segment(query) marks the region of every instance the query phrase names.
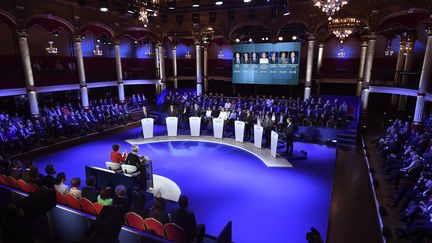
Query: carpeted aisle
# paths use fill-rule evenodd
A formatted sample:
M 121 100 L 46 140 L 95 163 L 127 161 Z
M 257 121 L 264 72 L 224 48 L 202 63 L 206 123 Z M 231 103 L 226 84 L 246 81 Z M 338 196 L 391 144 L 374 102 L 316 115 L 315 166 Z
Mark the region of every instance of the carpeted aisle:
M 141 145 L 140 153 L 149 156 L 153 161 L 154 173 L 172 179 L 180 188 L 181 192 L 189 197 L 190 207 L 195 213 L 198 223 L 205 223 L 208 235 L 217 235 L 228 221 L 233 221 L 233 241 L 242 243 L 265 242 L 305 242 L 305 235 L 313 225 L 321 232 L 324 240 L 326 235 L 329 214 L 333 173 L 336 152 L 334 148 L 314 144 L 296 143 L 296 150 L 302 149 L 308 151 L 308 160 L 291 162 L 295 168 L 268 168 L 255 156 L 241 149 L 219 144 L 188 141 L 190 142 L 165 142 Z M 54 164 L 58 172 L 63 171 L 67 174 L 67 181 L 76 176 L 81 177 L 84 185 L 84 165 L 103 166 L 108 159 L 112 144 L 117 143 L 121 144 L 121 152 L 125 149 L 130 150 L 129 145 L 123 140 L 135 137 L 141 129 L 137 128 L 124 133 L 108 137 L 104 139 L 88 143 L 37 159 L 36 162 L 41 170 L 49 163 Z M 163 130 L 157 129 L 156 134 L 163 134 Z

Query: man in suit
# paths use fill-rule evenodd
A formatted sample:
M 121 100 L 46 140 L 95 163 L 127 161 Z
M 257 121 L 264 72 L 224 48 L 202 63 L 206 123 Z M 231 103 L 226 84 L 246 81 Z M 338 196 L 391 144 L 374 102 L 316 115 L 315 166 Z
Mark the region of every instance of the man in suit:
M 170 221 L 178 225 L 182 228 L 184 229 L 186 237 L 186 242 L 192 242 L 192 241 L 195 237 L 196 227 L 196 223 L 195 214 L 191 211 L 187 209 L 188 205 L 188 198 L 185 196 L 181 196 L 178 201 L 179 205 L 179 209 L 175 209 L 169 214 L 170 218 Z
M 290 156 L 294 155 L 293 154 L 293 144 L 294 138 L 295 126 L 290 118 L 287 118 L 287 123 L 285 131 L 286 147 L 286 153 Z
M 253 126 L 254 119 L 253 115 L 252 115 L 250 110 L 246 110 L 246 115 L 243 120 L 245 123 L 245 140 L 249 140 L 251 136 L 252 124 Z
M 96 178 L 93 176 L 89 176 L 86 180 L 86 187 L 84 187 L 81 189 L 82 197 L 83 197 L 89 200 L 93 203 L 97 202 L 97 198 L 99 194 L 99 190 L 95 187 L 96 182 Z
M 296 52 L 291 52 L 290 55 L 289 62 L 287 63 L 292 64 L 298 64 L 298 58 L 296 54 Z
M 250 62 L 249 57 L 249 53 L 245 52 L 244 54 L 243 52 L 243 61 L 242 59 L 243 62 L 241 63 L 245 64 L 249 64 Z
M 261 125 L 262 125 L 264 129 L 264 133 L 266 141 L 265 145 L 267 146 L 265 147 L 270 147 L 271 141 L 271 131 L 273 127 L 273 121 L 271 119 L 269 114 L 266 114 L 264 119 Z
M 288 62 L 288 61 L 287 57 L 286 52 L 281 52 L 280 54 L 279 63 L 282 64 L 287 64 Z
M 240 64 L 241 62 L 241 58 L 240 53 L 236 52 L 238 53 L 235 53 L 234 65 L 235 64 Z
M 271 57 L 269 61 L 270 64 L 277 64 L 278 62 L 276 52 L 272 52 L 271 55 Z
M 253 64 L 258 64 L 259 62 L 257 55 L 257 53 L 256 52 L 252 52 L 251 56 L 252 54 L 252 57 L 250 63 Z

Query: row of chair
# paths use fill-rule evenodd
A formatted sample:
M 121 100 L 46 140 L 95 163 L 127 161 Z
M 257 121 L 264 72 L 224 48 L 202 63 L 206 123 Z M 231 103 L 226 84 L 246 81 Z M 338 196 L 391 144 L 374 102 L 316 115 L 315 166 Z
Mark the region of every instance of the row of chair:
M 126 225 L 132 228 L 136 229 L 140 231 L 148 231 L 153 232 L 158 236 L 177 243 L 182 243 L 186 241 L 185 232 L 181 227 L 173 223 L 168 223 L 164 225 L 156 219 L 152 218 L 148 218 L 144 219 L 139 215 L 133 212 L 127 212 L 126 215 Z
M 164 225 L 154 218 L 148 218 L 144 219 L 134 212 L 128 212 L 126 215 L 126 220 L 125 224 L 130 227 L 140 231 L 148 231 L 152 232 L 158 236 L 177 243 L 181 243 L 185 242 L 185 231 L 179 226 L 173 223 L 168 223 Z M 102 203 L 93 203 L 86 198 L 77 198 L 71 194 L 67 194 L 65 195 L 56 191 L 56 199 L 57 203 L 74 209 L 82 211 L 95 216 L 99 215 L 104 206 Z M 41 189 L 36 184 L 28 183 L 21 179 L 17 180 L 13 177 L 0 174 L 0 183 L 6 186 L 14 188 L 30 194 L 37 192 Z

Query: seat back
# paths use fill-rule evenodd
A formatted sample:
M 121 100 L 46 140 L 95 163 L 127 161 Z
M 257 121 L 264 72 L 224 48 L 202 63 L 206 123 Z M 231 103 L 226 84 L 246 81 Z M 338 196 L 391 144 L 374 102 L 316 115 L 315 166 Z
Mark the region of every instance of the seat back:
M 115 170 L 119 170 L 121 168 L 121 164 L 119 163 L 115 163 L 107 161 L 106 163 L 105 161 L 106 167 L 107 169 L 115 171 Z
M 8 181 L 10 187 L 12 187 L 16 189 L 21 189 L 18 184 L 16 179 L 14 177 L 10 176 L 8 178 L 9 183 Z
M 172 241 L 176 243 L 185 243 L 186 241 L 185 231 L 179 226 L 173 223 L 166 223 L 164 227 L 166 235 L 166 238 L 170 241 Z
M 7 177 L 8 176 L 2 175 L 0 175 L 0 183 L 6 186 L 10 185 L 9 184 L 9 181 Z
M 104 206 L 103 204 L 97 202 L 93 204 L 94 207 L 96 211 L 96 215 L 99 215 Z
M 38 185 L 32 183 L 28 183 L 28 187 L 30 191 L 30 193 L 34 193 L 40 191 L 40 189 Z
M 76 197 L 71 194 L 67 194 L 65 197 L 70 207 L 75 208 L 73 209 L 81 210 L 81 207 L 79 201 Z
M 79 199 L 79 203 L 83 211 L 90 214 L 95 215 L 97 215 L 95 207 L 94 208 L 93 203 L 86 198 L 83 198 L 83 197 Z
M 138 230 L 143 231 L 146 229 L 144 223 L 144 219 L 139 215 L 133 212 L 130 212 L 126 213 L 126 221 L 127 225 L 133 228 Z
M 28 185 L 24 180 L 20 179 L 17 182 L 17 183 L 22 191 L 29 193 L 31 193 L 31 191 Z
M 136 166 L 123 164 L 124 165 L 121 165 L 122 170 L 124 174 L 129 174 L 133 173 L 137 171 L 137 167 Z
M 151 230 L 155 232 L 158 236 L 165 238 L 164 230 L 164 226 L 159 221 L 154 218 L 147 218 L 144 220 L 145 226 L 148 229 L 146 230 Z
M 69 206 L 68 202 L 65 196 L 66 195 L 61 194 L 60 192 L 56 191 L 56 199 L 57 203 L 58 203 L 62 205 Z

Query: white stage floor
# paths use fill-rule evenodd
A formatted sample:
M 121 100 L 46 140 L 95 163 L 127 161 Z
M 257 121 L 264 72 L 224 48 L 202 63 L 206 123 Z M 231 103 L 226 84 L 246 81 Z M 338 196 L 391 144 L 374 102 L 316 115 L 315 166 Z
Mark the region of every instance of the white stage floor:
M 156 136 L 152 138 L 148 139 L 139 138 L 129 139 L 125 141 L 132 145 L 137 145 L 149 143 L 163 142 L 178 141 L 189 141 L 206 142 L 222 144 L 235 147 L 246 151 L 254 155 L 260 159 L 267 167 L 293 167 L 291 163 L 287 160 L 279 155 L 275 158 L 271 156 L 269 149 L 265 148 L 260 149 L 255 147 L 253 143 L 247 142 L 242 143 L 238 142 L 231 138 L 227 138 L 219 139 L 212 136 L 206 136 L 192 137 L 188 135 L 170 136 Z

